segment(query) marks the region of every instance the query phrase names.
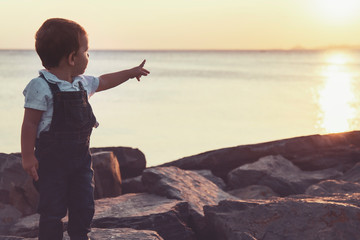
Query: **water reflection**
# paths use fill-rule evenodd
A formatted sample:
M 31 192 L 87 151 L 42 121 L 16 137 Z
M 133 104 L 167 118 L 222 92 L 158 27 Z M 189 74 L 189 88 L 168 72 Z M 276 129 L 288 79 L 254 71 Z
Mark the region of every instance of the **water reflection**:
M 323 71 L 324 82 L 318 93 L 318 102 L 320 109 L 320 120 L 319 125 L 328 133 L 340 132 L 352 130 L 355 126 L 357 113 L 355 105 L 357 99 L 355 94 L 354 79 L 354 73 L 347 67 L 347 63 L 351 60 L 349 55 L 345 53 L 335 53 L 328 56 L 326 60 L 328 64 Z

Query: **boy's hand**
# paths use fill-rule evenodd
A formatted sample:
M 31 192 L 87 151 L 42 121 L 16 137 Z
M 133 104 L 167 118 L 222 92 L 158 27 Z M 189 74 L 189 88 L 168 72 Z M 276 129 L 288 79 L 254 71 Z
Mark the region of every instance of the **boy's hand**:
M 129 69 L 117 72 L 105 74 L 100 76 L 99 79 L 99 85 L 96 91 L 97 92 L 103 91 L 117 86 L 129 80 L 130 79 L 135 78 L 139 81 L 142 76 L 146 76 L 150 73 L 148 70 L 144 69 L 144 67 L 146 60 L 144 60 L 139 66 Z
M 38 165 L 38 161 L 34 155 L 30 157 L 22 160 L 22 165 L 25 171 L 36 181 L 38 181 L 39 178 L 37 173 Z
M 143 68 L 146 62 L 146 60 L 144 60 L 139 66 L 131 69 L 130 68 L 131 74 L 130 78 L 134 78 L 135 77 L 139 82 L 141 77 L 142 76 L 147 76 L 150 72 L 147 70 Z

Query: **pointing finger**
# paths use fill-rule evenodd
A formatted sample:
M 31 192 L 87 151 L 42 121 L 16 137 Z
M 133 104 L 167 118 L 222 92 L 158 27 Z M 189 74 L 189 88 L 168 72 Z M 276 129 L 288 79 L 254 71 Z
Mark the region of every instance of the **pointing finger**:
M 139 65 L 142 69 L 143 68 L 146 62 L 146 60 L 142 60 L 144 61 Z

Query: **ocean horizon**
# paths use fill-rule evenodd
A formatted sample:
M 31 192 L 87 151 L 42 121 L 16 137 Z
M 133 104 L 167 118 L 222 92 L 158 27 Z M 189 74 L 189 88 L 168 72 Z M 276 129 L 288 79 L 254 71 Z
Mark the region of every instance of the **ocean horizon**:
M 90 51 L 90 61 L 85 74 L 96 76 L 133 67 L 141 63 L 143 59 L 147 60 L 145 67 L 152 73 L 147 77 L 143 77 L 140 83 L 133 79 L 116 88 L 95 94 L 90 100 L 100 126 L 93 131 L 91 147 L 120 146 L 139 148 L 146 156 L 148 166 L 153 166 L 191 155 L 220 148 L 251 144 L 307 135 L 359 130 L 360 84 L 360 51 L 349 49 L 315 50 L 299 50 L 94 50 Z M 43 68 L 35 50 L 0 50 L 0 79 L 3 85 L 0 96 L 1 100 L 0 153 L 20 152 L 20 130 L 22 121 L 24 99 L 22 92 L 28 82 L 38 75 L 38 70 Z

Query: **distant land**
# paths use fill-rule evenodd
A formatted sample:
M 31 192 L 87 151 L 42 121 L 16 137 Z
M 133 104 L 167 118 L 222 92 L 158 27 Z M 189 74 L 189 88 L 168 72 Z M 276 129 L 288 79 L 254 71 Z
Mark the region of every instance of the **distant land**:
M 212 51 L 225 51 L 223 52 L 230 51 L 285 51 L 312 51 L 335 50 L 360 50 L 360 45 L 348 45 L 345 44 L 341 45 L 332 45 L 316 47 L 308 47 L 300 45 L 295 45 L 294 47 L 290 48 L 264 48 L 255 49 L 257 48 L 251 49 L 226 49 L 228 48 L 220 49 L 165 49 L 90 49 L 90 51 L 123 51 L 127 52 L 136 51 L 147 51 L 154 52 L 159 51 L 159 52 L 163 51 L 165 52 L 169 51 L 178 52 L 183 52 L 190 51 L 188 52 L 197 51 L 201 52 Z M 34 51 L 35 53 L 35 49 L 4 49 L 0 48 L 0 51 Z
M 310 48 L 304 47 L 300 45 L 297 45 L 290 49 L 288 50 L 360 50 L 360 45 L 347 45 L 343 44 L 345 45 L 333 45 L 318 47 L 314 48 Z

